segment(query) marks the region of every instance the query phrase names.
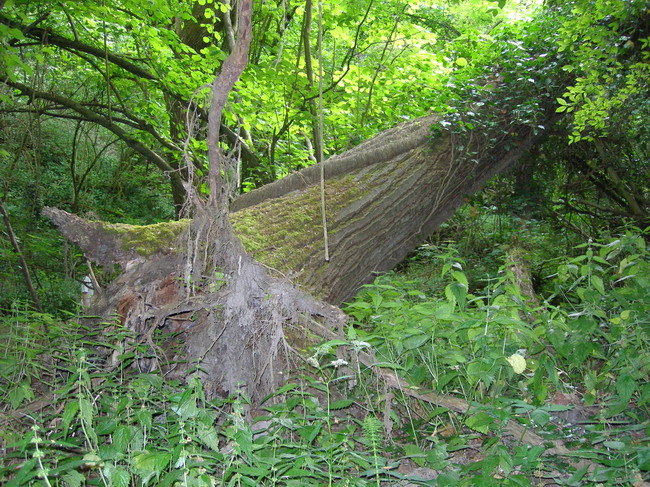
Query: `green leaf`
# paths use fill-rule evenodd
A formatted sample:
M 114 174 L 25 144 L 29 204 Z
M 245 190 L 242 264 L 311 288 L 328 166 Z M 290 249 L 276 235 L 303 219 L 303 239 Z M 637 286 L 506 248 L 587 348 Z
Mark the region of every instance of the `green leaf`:
M 235 441 L 234 448 L 235 452 L 249 456 L 253 455 L 252 454 L 252 448 L 253 444 L 252 437 L 252 433 L 249 428 L 245 428 L 234 431 L 233 438 Z
M 410 443 L 412 444 L 407 444 L 403 446 L 405 456 L 409 458 L 420 467 L 423 467 L 425 464 L 425 456 L 422 448 L 417 445 Z
M 378 362 L 373 364 L 375 366 L 381 368 L 385 368 L 395 370 L 401 370 L 405 369 L 401 365 L 389 362 Z
M 650 471 L 650 447 L 646 447 L 638 451 L 637 462 L 639 469 L 643 471 Z
M 6 487 L 22 487 L 26 485 L 30 485 L 29 481 L 35 477 L 38 473 L 37 469 L 35 468 L 37 463 L 37 459 L 31 458 L 24 461 L 22 465 L 16 474 L 6 483 Z
M 462 57 L 458 57 L 455 62 L 458 66 L 463 67 L 467 66 L 468 62 L 466 58 Z
M 68 487 L 79 487 L 86 481 L 85 476 L 75 470 L 72 470 L 67 472 L 62 476 L 62 480 L 65 482 Z
M 342 400 L 337 400 L 331 403 L 330 402 L 329 409 L 332 410 L 337 410 L 346 408 L 351 405 L 354 401 L 355 400 L 349 399 L 340 399 Z
M 531 412 L 531 417 L 535 423 L 536 423 L 540 426 L 544 426 L 550 422 L 551 416 L 548 412 L 542 409 L 536 409 Z
M 79 411 L 81 420 L 87 425 L 92 424 L 93 412 L 93 408 L 91 402 L 84 398 L 78 399 L 79 407 Z
M 637 384 L 633 377 L 626 374 L 619 377 L 616 382 L 616 389 L 619 396 L 619 401 L 626 403 L 630 400 L 632 396 L 637 389 Z
M 256 467 L 243 465 L 237 467 L 237 473 L 239 474 L 246 475 L 252 477 L 257 477 L 261 478 L 267 475 L 269 471 L 268 467 Z
M 16 387 L 9 392 L 8 397 L 10 403 L 13 409 L 17 409 L 24 400 L 29 400 L 33 399 L 34 395 L 30 385 L 26 382 L 22 382 L 18 387 Z
M 137 421 L 148 429 L 151 429 L 152 425 L 152 414 L 150 410 L 145 408 L 141 408 L 135 412 L 134 416 Z
M 606 294 L 605 291 L 603 281 L 600 277 L 592 275 L 591 278 L 591 283 L 594 288 L 602 295 L 604 296 Z
M 191 391 L 186 391 L 180 401 L 179 405 L 170 408 L 183 419 L 188 419 L 196 417 L 200 411 L 196 404 L 196 399 L 191 395 Z
M 425 333 L 420 333 L 422 334 L 412 335 L 403 339 L 402 342 L 404 349 L 408 350 L 412 350 L 418 348 L 424 344 L 430 339 L 430 335 Z
M 109 471 L 110 472 L 108 476 L 113 486 L 114 487 L 129 487 L 130 483 L 130 476 L 128 472 L 124 469 L 110 466 Z
M 349 345 L 349 342 L 345 340 L 339 339 L 335 339 L 323 343 L 318 347 L 329 347 L 334 348 L 340 346 Z
M 122 454 L 126 453 L 128 445 L 131 440 L 132 434 L 132 427 L 125 425 L 118 425 L 112 435 L 112 443 L 117 452 Z
M 172 456 L 171 453 L 161 452 L 150 452 L 146 451 L 143 453 L 135 455 L 131 458 L 131 463 L 134 469 L 142 479 L 142 484 L 146 484 L 147 481 L 154 476 L 158 477 L 162 471 L 168 467 L 171 461 Z
M 624 449 L 626 445 L 625 446 L 625 442 L 613 440 L 615 441 L 607 441 L 603 442 L 603 446 L 604 446 L 609 449 L 620 450 Z
M 298 434 L 307 444 L 311 444 L 321 431 L 322 427 L 322 423 L 316 423 L 318 424 L 304 426 L 297 429 Z
M 198 437 L 204 445 L 216 452 L 220 451 L 219 450 L 219 440 L 216 429 L 214 427 L 205 425 L 199 423 L 200 425 L 198 428 L 197 435 Z
M 486 434 L 488 432 L 489 428 L 494 422 L 494 420 L 491 416 L 484 412 L 478 412 L 466 418 L 465 423 L 468 427 L 480 433 Z
M 469 288 L 467 276 L 462 272 L 456 271 L 452 271 L 451 274 L 453 278 L 465 286 L 466 290 L 467 289 Z

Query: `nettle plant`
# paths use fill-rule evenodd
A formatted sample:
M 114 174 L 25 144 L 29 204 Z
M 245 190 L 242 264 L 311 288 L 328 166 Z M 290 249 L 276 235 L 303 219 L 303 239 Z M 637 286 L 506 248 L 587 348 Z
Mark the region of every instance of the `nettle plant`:
M 385 458 L 383 427 L 371 408 L 359 420 L 351 415 L 355 395 L 347 385 L 358 382 L 358 375 L 335 353 L 344 347 L 360 351 L 369 345 L 344 339 L 320 345 L 309 359 L 304 374 L 269 396 L 252 419 L 250 405 L 241 391 L 226 399 L 207 400 L 197 375 L 190 375 L 185 384 L 165 379 L 160 370 L 140 374 L 139 365 L 154 357 L 156 351 L 115 322 L 91 329 L 74 322 L 61 322 L 46 315 L 18 309 L 1 316 L 0 392 L 8 414 L 0 425 L 0 439 L 3 450 L 0 472 L 3 486 L 141 486 L 379 485 L 396 465 Z M 376 391 L 365 391 L 365 397 L 376 396 Z
M 485 288 L 483 296 L 470 293 L 468 277 L 463 270 L 463 262 L 452 250 L 437 256 L 443 263 L 439 278 L 445 280 L 443 299 L 433 298 L 397 281 L 385 280 L 366 287 L 362 299 L 349 305 L 347 311 L 355 317 L 365 339 L 375 346 L 378 354 L 389 362 L 399 363 L 412 385 L 449 393 L 460 393 L 467 399 L 477 400 L 500 395 L 515 374 L 507 358 L 521 350 L 534 350 L 540 342 L 539 335 L 522 316 L 521 311 L 526 301 L 514 283 L 512 273 L 505 271 Z
M 589 242 L 578 247 L 576 256 L 560 259 L 555 273 L 547 278 L 553 294 L 538 297 L 540 304 L 523 294 L 509 264 L 479 292 L 472 290 L 462 261 L 453 250 L 441 249 L 441 254 L 429 256 L 442 271 L 434 279 L 443 282 L 443 296 L 431 297 L 418 290 L 418 282 L 401 280 L 393 274 L 386 275 L 364 288 L 358 299 L 345 309 L 354 317 L 359 337 L 373 345 L 378 360 L 392 364 L 413 387 L 462 397 L 474 405 L 462 421 L 469 430 L 480 433 L 498 433 L 507 421 L 514 419 L 562 440 L 570 440 L 553 419 L 562 410 L 589 408 L 587 432 L 575 456 L 603 463 L 600 480 L 628 478 L 622 467 L 646 471 L 650 468 L 650 448 L 637 437 L 643 433 L 650 411 L 650 385 L 647 380 L 650 370 L 650 256 L 643 236 L 638 231 L 601 242 Z M 434 407 L 419 428 L 445 427 L 449 409 Z M 554 404 L 558 394 L 576 397 L 576 404 Z M 449 451 L 467 446 L 461 435 L 448 443 Z M 520 470 L 526 462 L 536 463 L 525 455 L 517 463 Z M 491 450 L 502 447 L 489 440 L 485 445 Z M 505 467 L 498 462 L 487 470 Z

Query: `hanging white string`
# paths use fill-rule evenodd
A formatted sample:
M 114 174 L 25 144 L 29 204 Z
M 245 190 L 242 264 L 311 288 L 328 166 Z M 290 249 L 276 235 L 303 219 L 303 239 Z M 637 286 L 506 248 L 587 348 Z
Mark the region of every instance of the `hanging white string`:
M 322 0 L 319 0 L 318 5 L 318 52 L 319 74 L 319 104 L 318 137 L 318 158 L 320 165 L 320 181 L 321 203 L 321 207 L 324 241 L 324 260 L 329 262 L 329 250 L 328 235 L 326 213 L 325 188 L 324 166 L 323 133 L 323 67 L 322 44 Z

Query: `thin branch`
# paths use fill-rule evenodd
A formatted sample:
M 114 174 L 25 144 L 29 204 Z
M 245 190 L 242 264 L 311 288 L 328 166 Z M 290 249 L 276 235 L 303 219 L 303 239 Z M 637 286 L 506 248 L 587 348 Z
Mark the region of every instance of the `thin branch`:
M 0 212 L 2 215 L 9 238 L 15 253 L 18 257 L 25 282 L 32 299 L 34 306 L 38 312 L 44 312 L 35 289 L 32 282 L 30 272 L 23 254 L 14 234 L 10 219 L 2 201 L 0 201 Z

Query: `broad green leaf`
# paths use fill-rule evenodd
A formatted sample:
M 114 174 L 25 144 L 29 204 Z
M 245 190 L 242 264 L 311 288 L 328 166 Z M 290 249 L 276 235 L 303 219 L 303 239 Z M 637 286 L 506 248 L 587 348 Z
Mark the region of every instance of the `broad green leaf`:
M 219 440 L 216 429 L 214 427 L 203 425 L 201 424 L 198 428 L 197 435 L 203 444 L 217 453 L 219 450 Z
M 172 410 L 182 418 L 185 419 L 195 418 L 200 412 L 199 408 L 197 406 L 195 397 L 189 394 L 190 391 L 186 391 L 188 393 L 183 395 L 180 404 L 176 406 L 172 406 Z
M 465 419 L 465 424 L 470 428 L 480 433 L 486 434 L 489 430 L 490 425 L 494 424 L 494 419 L 490 415 L 482 411 L 471 415 Z
M 604 296 L 606 294 L 605 291 L 603 281 L 600 277 L 591 275 L 591 282 L 593 286 L 600 294 Z
M 307 444 L 311 444 L 318 435 L 322 429 L 322 423 L 316 423 L 318 424 L 309 425 L 298 428 L 297 432 L 300 436 Z
M 135 411 L 134 416 L 136 420 L 142 425 L 148 429 L 151 429 L 152 425 L 152 412 L 148 409 L 143 407 Z
M 79 405 L 79 412 L 81 420 L 87 425 L 89 425 L 92 423 L 93 415 L 93 409 L 92 404 L 88 400 L 84 398 L 80 398 L 78 401 Z
M 410 443 L 403 446 L 405 456 L 409 458 L 420 467 L 424 466 L 426 462 L 425 459 L 425 454 L 420 446 Z
M 535 409 L 530 413 L 532 420 L 540 426 L 545 426 L 551 420 L 551 415 L 546 411 L 542 409 Z
M 86 481 L 85 476 L 75 470 L 71 470 L 62 475 L 62 479 L 68 487 L 79 487 Z
M 616 390 L 619 396 L 619 401 L 626 403 L 630 400 L 632 396 L 637 389 L 637 384 L 633 377 L 627 374 L 619 376 L 616 382 Z
M 34 398 L 34 394 L 32 390 L 30 385 L 26 382 L 22 382 L 20 385 L 14 388 L 9 392 L 8 397 L 10 403 L 12 408 L 14 409 L 18 408 L 23 401 L 26 400 L 30 401 Z
M 107 469 L 107 473 L 105 473 L 113 487 L 129 487 L 130 483 L 130 474 L 124 469 L 111 466 Z
M 402 342 L 404 349 L 408 350 L 412 350 L 418 348 L 431 339 L 430 335 L 423 333 L 415 335 L 412 335 L 403 339 Z
M 466 290 L 469 287 L 468 282 L 466 275 L 462 272 L 456 271 L 452 271 L 451 274 L 453 278 L 465 286 Z
M 131 440 L 133 432 L 133 428 L 131 426 L 123 425 L 118 425 L 112 435 L 112 443 L 117 452 L 122 454 L 126 453 L 128 445 Z
M 140 477 L 142 477 L 142 482 L 144 483 L 154 476 L 158 477 L 169 465 L 172 457 L 171 453 L 163 452 L 152 452 L 146 451 L 143 453 L 135 455 L 131 458 L 131 465 Z
M 624 449 L 626 445 L 621 441 L 614 440 L 610 441 L 607 441 L 603 442 L 603 446 L 604 446 L 609 449 L 620 450 Z
M 526 367 L 526 362 L 525 358 L 521 355 L 516 353 L 507 358 L 507 360 L 513 369 L 516 374 L 521 374 L 525 371 Z

